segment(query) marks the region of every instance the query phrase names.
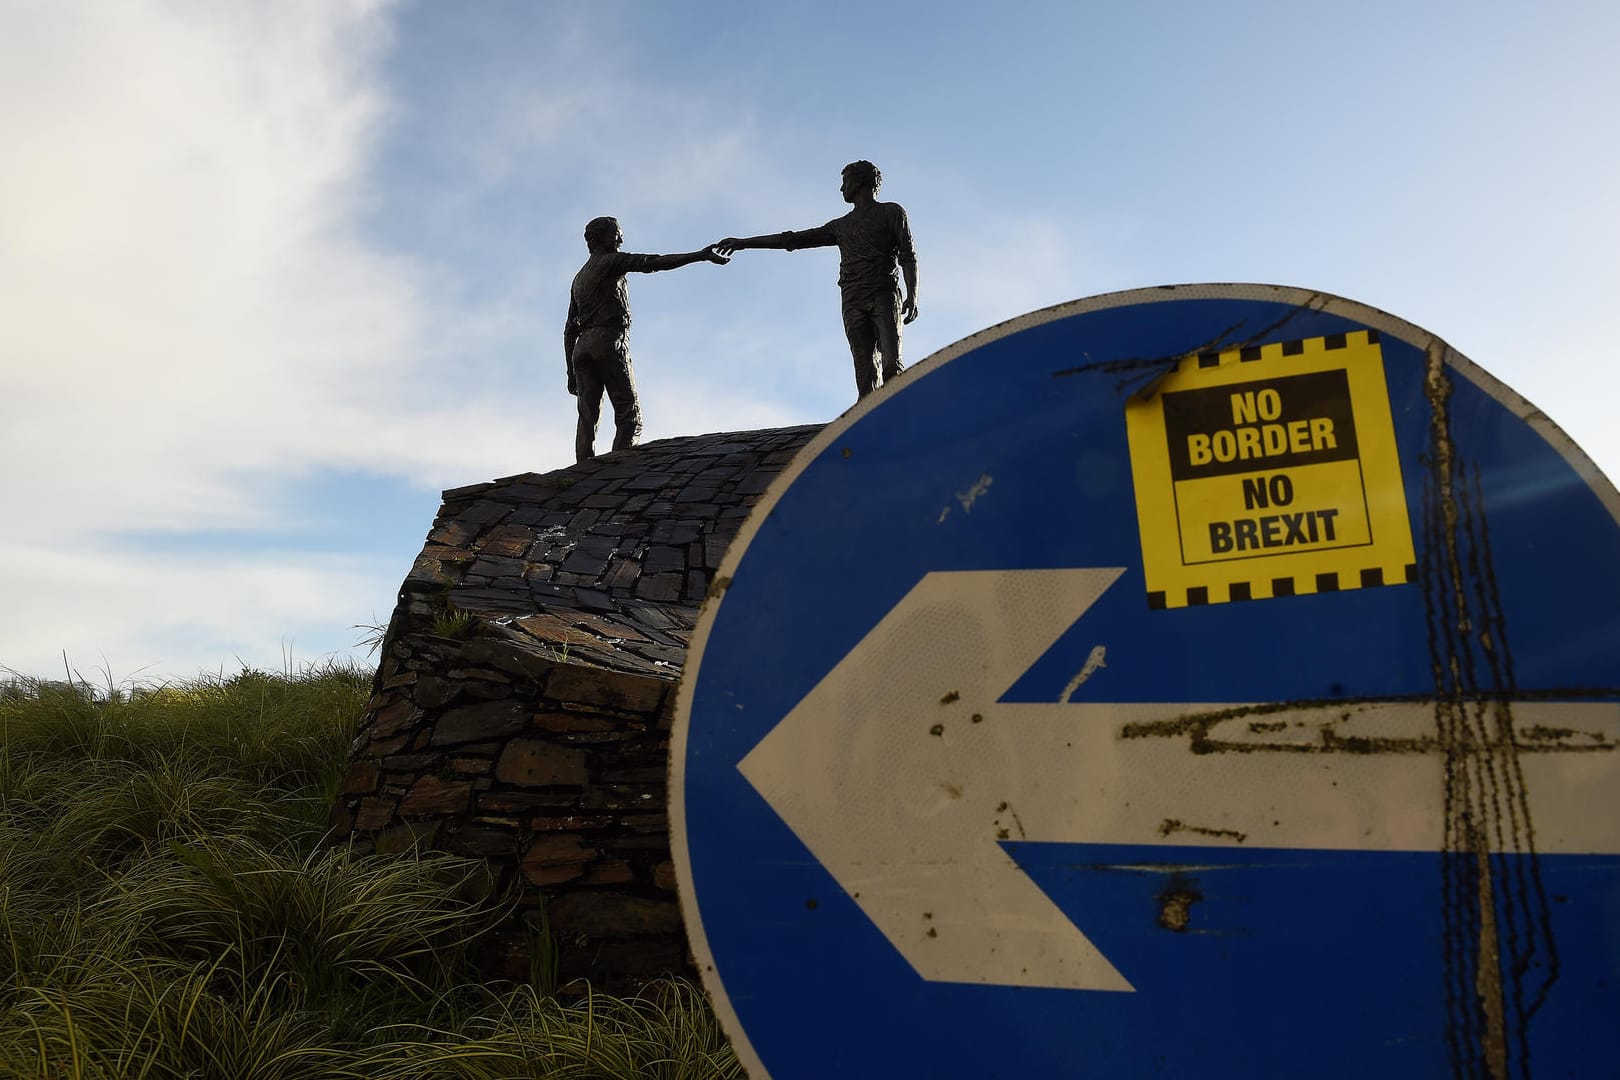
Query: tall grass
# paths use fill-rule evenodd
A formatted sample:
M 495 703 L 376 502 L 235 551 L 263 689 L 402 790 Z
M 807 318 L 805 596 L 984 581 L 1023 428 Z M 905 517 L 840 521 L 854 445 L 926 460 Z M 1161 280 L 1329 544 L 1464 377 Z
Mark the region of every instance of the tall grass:
M 177 685 L 118 688 L 18 679 L 0 685 L 0 1077 L 39 1080 L 262 1080 L 340 1078 L 729 1078 L 743 1075 L 698 992 L 683 982 L 660 984 L 634 1000 L 593 995 L 563 1003 L 532 987 L 481 985 L 470 964 L 471 948 L 504 912 L 481 864 L 440 854 L 365 856 L 328 842 L 323 826 L 371 683 L 368 672 L 330 667 L 287 675 L 244 674 Z

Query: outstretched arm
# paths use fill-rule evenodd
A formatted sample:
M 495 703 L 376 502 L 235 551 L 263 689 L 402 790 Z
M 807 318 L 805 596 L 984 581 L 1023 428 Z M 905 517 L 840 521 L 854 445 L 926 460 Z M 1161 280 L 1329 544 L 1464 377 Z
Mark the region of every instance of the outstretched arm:
M 723 265 L 730 259 L 718 253 L 715 244 L 701 249 L 687 253 L 664 255 L 627 255 L 623 270 L 638 272 L 655 272 L 676 269 L 701 260 Z
M 836 245 L 837 239 L 829 228 L 823 226 L 814 229 L 799 231 L 788 231 L 745 238 L 726 238 L 713 247 L 723 255 L 729 255 L 738 250 L 751 249 L 778 249 L 789 250 Z

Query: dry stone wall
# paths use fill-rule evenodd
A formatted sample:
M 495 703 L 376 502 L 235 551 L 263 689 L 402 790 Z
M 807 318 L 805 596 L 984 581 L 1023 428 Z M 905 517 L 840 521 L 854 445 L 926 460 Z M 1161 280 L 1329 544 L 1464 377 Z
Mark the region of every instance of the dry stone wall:
M 546 474 L 526 474 L 448 491 L 425 545 L 406 579 L 384 640 L 377 678 L 333 812 L 333 826 L 360 848 L 392 853 L 418 847 L 484 859 L 496 894 L 517 896 L 516 908 L 483 957 L 490 977 L 526 979 L 537 957 L 535 927 L 550 926 L 563 980 L 585 977 L 601 988 L 626 989 L 651 976 L 689 968 L 669 848 L 667 805 L 668 750 L 676 687 L 692 628 L 727 547 L 760 494 L 819 428 L 813 426 L 663 440 Z

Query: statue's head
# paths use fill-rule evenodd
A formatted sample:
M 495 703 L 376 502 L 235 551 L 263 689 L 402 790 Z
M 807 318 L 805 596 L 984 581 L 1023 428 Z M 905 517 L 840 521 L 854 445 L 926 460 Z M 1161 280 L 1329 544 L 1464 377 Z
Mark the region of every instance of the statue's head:
M 589 250 L 593 252 L 616 250 L 623 240 L 621 228 L 616 218 L 609 216 L 593 218 L 585 227 L 584 236 Z
M 862 159 L 846 165 L 842 171 L 843 183 L 841 188 L 846 202 L 854 202 L 856 194 L 865 192 L 875 195 L 881 183 L 881 172 L 872 162 Z

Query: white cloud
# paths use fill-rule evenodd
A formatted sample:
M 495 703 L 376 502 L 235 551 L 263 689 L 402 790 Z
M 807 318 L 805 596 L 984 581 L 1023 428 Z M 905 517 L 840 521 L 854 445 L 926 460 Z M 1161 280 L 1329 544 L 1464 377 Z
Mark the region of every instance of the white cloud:
M 0 14 L 0 142 L 8 151 L 0 180 L 0 483 L 9 511 L 0 515 L 0 563 L 9 568 L 0 665 L 49 673 L 65 648 L 74 665 L 107 663 L 119 674 L 153 665 L 164 674 L 213 667 L 233 655 L 270 665 L 286 651 L 343 649 L 348 628 L 394 591 L 350 557 L 322 553 L 231 555 L 192 547 L 162 559 L 123 538 L 131 531 L 261 528 L 278 522 L 277 478 L 318 468 L 395 468 L 381 456 L 409 439 L 371 436 L 392 414 L 391 373 L 410 386 L 420 333 L 421 292 L 411 266 L 368 248 L 350 224 L 365 197 L 364 168 L 388 111 L 377 72 L 390 33 L 384 6 L 373 2 L 80 4 L 52 0 Z
M 350 628 L 374 614 L 368 606 L 397 588 L 400 567 L 376 568 L 355 557 L 315 554 L 294 561 L 258 554 L 187 553 L 180 555 L 139 552 L 115 546 L 82 551 L 41 543 L 0 543 L 0 565 L 29 567 L 29 583 L 7 589 L 5 621 L 0 622 L 0 678 L 5 669 L 50 677 L 68 667 L 99 683 L 92 673 L 103 672 L 117 682 L 127 678 L 189 676 L 205 671 L 234 670 L 238 663 L 271 671 L 318 661 L 333 653 L 347 654 L 364 632 Z M 387 610 L 374 615 L 386 622 Z
M 0 97 L 0 139 L 8 148 L 8 167 L 0 176 L 0 291 L 9 310 L 0 327 L 0 456 L 7 495 L 44 511 L 68 531 L 252 523 L 263 512 L 237 479 L 241 471 L 365 462 L 367 403 L 390 370 L 410 364 L 418 295 L 407 267 L 368 250 L 347 228 L 366 157 L 385 112 L 374 74 L 387 31 L 379 4 L 64 4 L 40 5 L 10 18 L 0 44 L 8 91 Z

